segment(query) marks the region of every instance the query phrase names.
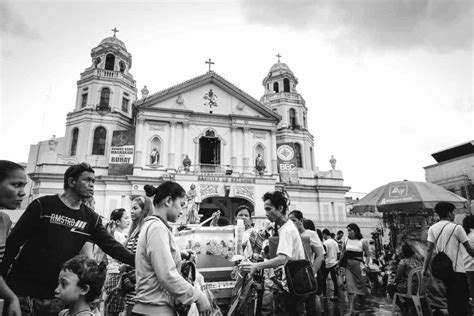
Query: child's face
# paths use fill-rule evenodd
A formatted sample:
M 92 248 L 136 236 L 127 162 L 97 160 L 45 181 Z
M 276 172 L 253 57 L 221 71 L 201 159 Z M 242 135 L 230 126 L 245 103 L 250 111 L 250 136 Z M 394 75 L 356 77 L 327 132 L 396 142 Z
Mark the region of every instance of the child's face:
M 63 304 L 67 305 L 72 303 L 78 300 L 82 294 L 84 295 L 88 292 L 79 286 L 78 285 L 79 279 L 77 275 L 69 270 L 62 270 L 59 275 L 57 288 L 55 290 L 55 297 L 60 299 Z

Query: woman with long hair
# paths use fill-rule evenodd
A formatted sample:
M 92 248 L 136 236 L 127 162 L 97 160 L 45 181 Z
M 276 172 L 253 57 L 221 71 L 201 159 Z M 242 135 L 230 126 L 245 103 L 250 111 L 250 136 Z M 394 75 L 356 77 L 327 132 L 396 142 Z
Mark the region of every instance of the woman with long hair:
M 185 190 L 178 184 L 171 181 L 164 181 L 154 191 L 153 205 L 154 207 L 152 215 L 145 218 L 138 240 L 136 252 L 136 295 L 132 315 L 152 315 L 175 316 L 179 305 L 190 305 L 195 302 L 201 315 L 209 315 L 211 308 L 206 296 L 200 289 L 194 287 L 184 279 L 177 267 L 182 260 L 181 255 L 168 222 L 176 222 L 185 204 Z
M 0 209 L 8 209 L 12 210 L 18 208 L 26 194 L 24 189 L 27 183 L 27 178 L 23 167 L 20 165 L 11 161 L 5 160 L 0 160 Z M 20 306 L 18 298 L 9 288 L 2 277 L 0 275 L 0 298 L 4 299 L 8 305 L 8 309 L 5 309 L 8 315 L 21 315 Z M 6 240 L 12 224 L 10 217 L 4 212 L 0 211 L 0 263 L 4 253 Z
M 104 285 L 105 299 L 104 304 L 105 316 L 117 316 L 125 309 L 125 303 L 124 299 L 120 294 L 117 289 L 118 282 L 120 281 L 120 263 L 116 260 L 109 256 L 107 256 L 108 263 L 106 280 Z M 126 231 L 130 224 L 130 217 L 124 208 L 120 208 L 112 211 L 110 215 L 110 220 L 107 227 L 116 240 L 123 244 L 127 241 Z
M 347 290 L 349 298 L 349 311 L 351 314 L 354 310 L 354 303 L 357 298 L 360 298 L 362 307 L 364 309 L 365 297 L 368 293 L 366 282 L 366 268 L 369 259 L 368 252 L 369 249 L 368 242 L 364 240 L 358 225 L 354 223 L 350 223 L 347 227 L 348 237 L 343 245 L 343 248 L 341 258 L 346 258 L 346 278 Z
M 131 209 L 131 215 L 132 223 L 129 232 L 129 236 L 125 244 L 126 248 L 136 254 L 136 249 L 139 235 L 144 222 L 144 219 L 150 215 L 151 215 L 152 211 L 151 203 L 150 199 L 142 196 L 139 196 L 132 200 Z M 128 266 L 126 266 L 120 269 L 124 270 L 121 272 L 126 274 L 130 283 L 128 283 L 131 288 L 129 291 L 126 291 L 125 300 L 126 308 L 125 308 L 127 316 L 130 316 L 132 313 L 136 293 L 134 285 L 135 285 L 135 268 Z

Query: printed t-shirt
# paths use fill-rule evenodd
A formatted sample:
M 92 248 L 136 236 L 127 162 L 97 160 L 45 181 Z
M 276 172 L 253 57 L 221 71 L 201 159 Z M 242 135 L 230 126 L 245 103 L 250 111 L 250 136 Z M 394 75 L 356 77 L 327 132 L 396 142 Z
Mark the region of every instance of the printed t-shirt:
M 453 263 L 453 268 L 455 272 L 464 273 L 466 272 L 464 264 L 464 259 L 461 252 L 461 248 L 465 247 L 462 244 L 468 240 L 467 236 L 462 226 L 443 220 L 429 227 L 427 240 L 435 245 L 434 252 L 442 251 L 450 258 Z M 438 239 L 437 244 L 435 244 L 437 237 Z M 446 228 L 442 228 L 446 225 Z
M 0 272 L 14 292 L 18 295 L 49 299 L 54 298 L 54 291 L 57 286 L 59 272 L 63 263 L 79 254 L 86 241 L 90 240 L 96 243 L 100 248 L 117 258 L 122 258 L 125 263 L 134 265 L 134 255 L 127 250 L 112 237 L 105 229 L 98 214 L 83 204 L 77 209 L 72 209 L 66 206 L 57 195 L 42 196 L 30 203 L 12 230 L 7 240 L 4 257 L 0 267 Z

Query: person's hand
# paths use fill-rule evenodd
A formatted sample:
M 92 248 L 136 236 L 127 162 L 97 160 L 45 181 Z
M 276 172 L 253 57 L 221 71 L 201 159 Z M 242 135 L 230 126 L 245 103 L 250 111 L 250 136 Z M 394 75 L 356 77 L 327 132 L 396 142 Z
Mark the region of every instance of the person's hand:
M 10 316 L 21 316 L 21 310 L 19 301 L 17 297 L 14 298 L 16 299 L 11 300 L 8 304 L 7 315 Z
M 220 210 L 217 211 L 212 214 L 213 219 L 214 218 L 217 218 L 218 220 L 219 216 L 220 218 L 221 212 Z
M 195 259 L 196 255 L 195 251 L 191 249 L 180 250 L 182 260 L 191 260 Z
M 253 276 L 257 270 L 258 270 L 256 265 L 253 263 L 248 261 L 246 262 L 242 262 L 239 266 L 244 273 L 248 273 L 250 275 L 248 276 Z
M 129 265 L 125 264 L 121 264 L 119 267 L 119 272 L 122 273 L 123 273 L 127 271 L 129 267 Z
M 211 306 L 207 298 L 204 293 L 201 293 L 198 298 L 196 302 L 196 305 L 198 309 L 199 313 L 200 316 L 207 316 L 211 315 Z

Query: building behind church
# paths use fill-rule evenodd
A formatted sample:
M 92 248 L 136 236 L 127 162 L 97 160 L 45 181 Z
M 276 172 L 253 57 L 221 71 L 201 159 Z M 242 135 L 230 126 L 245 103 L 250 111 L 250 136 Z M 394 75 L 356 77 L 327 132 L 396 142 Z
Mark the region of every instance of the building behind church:
M 106 218 L 111 210 L 119 207 L 130 208 L 131 197 L 145 194 L 142 186 L 170 179 L 179 183 L 187 190 L 194 183 L 203 219 L 220 209 L 232 223 L 235 209 L 242 204 L 252 205 L 257 218 L 263 219 L 265 215 L 261 198 L 266 191 L 283 190 L 291 199 L 290 210 L 299 209 L 320 228 L 343 229 L 350 222 L 357 222 L 367 234 L 380 224 L 378 219 L 367 217 L 347 217 L 345 195 L 351 188 L 344 185 L 342 172 L 336 168 L 335 159 L 331 159 L 332 169 L 322 172 L 314 163 L 315 145 L 314 138 L 308 129 L 308 109 L 303 98 L 297 90 L 298 80 L 288 66 L 278 60 L 263 79 L 264 95 L 257 100 L 212 70 L 158 92 L 150 94 L 145 85 L 138 100 L 136 83 L 131 73 L 132 57 L 123 42 L 114 35 L 101 41 L 99 45 L 91 50 L 91 63 L 79 76 L 74 110 L 67 114 L 65 136 L 42 141 L 30 148 L 27 169 L 32 181 L 27 202 L 44 195 L 59 193 L 63 188 L 63 173 L 71 164 L 86 162 L 92 165 L 96 173 L 95 196 L 95 209 Z

